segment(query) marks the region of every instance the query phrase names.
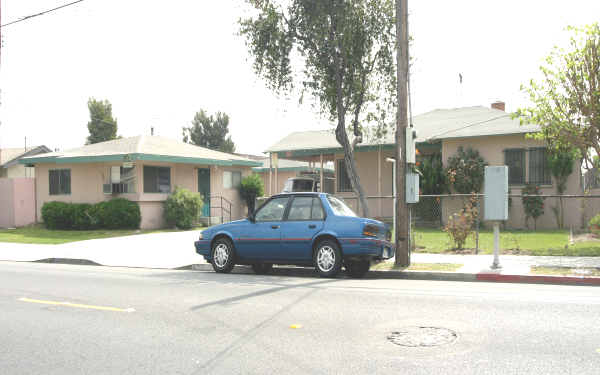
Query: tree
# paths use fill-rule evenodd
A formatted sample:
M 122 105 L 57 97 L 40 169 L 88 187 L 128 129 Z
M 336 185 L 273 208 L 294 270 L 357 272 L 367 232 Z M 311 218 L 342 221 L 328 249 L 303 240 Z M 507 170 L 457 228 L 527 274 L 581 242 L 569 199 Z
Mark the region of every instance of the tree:
M 550 147 L 558 151 L 576 149 L 589 167 L 593 157 L 589 151 L 594 150 L 596 155 L 600 154 L 600 25 L 596 23 L 581 28 L 569 27 L 568 30 L 572 33 L 568 50 L 556 47 L 545 60 L 545 64 L 540 67 L 543 78 L 538 81 L 532 79 L 527 87 L 521 86 L 522 90 L 528 94 L 532 105 L 527 108 L 519 109 L 516 114 L 523 123 L 538 124 L 542 129 L 533 137 L 546 141 Z
M 87 125 L 89 132 L 89 136 L 87 137 L 86 144 L 92 144 L 112 140 L 117 138 L 117 120 L 113 118 L 112 111 L 112 106 L 108 100 L 100 101 L 93 98 L 89 98 L 88 103 L 88 107 L 90 115 L 90 120 Z
M 566 190 L 566 186 L 568 178 L 573 171 L 573 164 L 576 157 L 575 153 L 572 151 L 554 151 L 548 155 L 548 161 L 550 170 L 556 181 L 556 187 L 559 198 L 559 205 L 552 207 L 552 209 L 557 219 L 557 224 L 561 230 L 564 226 L 564 205 L 562 196 Z
M 264 184 L 262 178 L 257 174 L 252 174 L 242 179 L 239 190 L 242 198 L 246 203 L 248 210 L 248 214 L 250 215 L 255 211 L 255 206 L 256 198 L 264 195 Z
M 191 127 L 183 127 L 183 142 L 188 143 L 218 151 L 232 153 L 235 151 L 235 145 L 228 133 L 229 133 L 229 115 L 218 111 L 215 116 L 209 115 L 202 109 L 195 114 Z
M 394 111 L 396 99 L 395 31 L 394 4 L 393 0 L 288 0 L 283 6 L 281 2 L 265 0 L 246 0 L 257 12 L 257 16 L 240 20 L 240 34 L 245 36 L 255 72 L 265 80 L 268 87 L 277 93 L 287 94 L 293 91 L 299 81 L 301 98 L 306 94 L 315 98 L 320 112 L 336 123 L 335 135 L 338 142 L 343 148 L 346 168 L 353 190 L 359 197 L 364 216 L 368 216 L 368 207 L 356 168 L 354 153 L 355 147 L 363 141 L 363 131 L 367 123 L 374 125 L 376 135 L 383 135 L 394 121 Z M 351 140 L 347 133 L 347 117 L 350 117 Z

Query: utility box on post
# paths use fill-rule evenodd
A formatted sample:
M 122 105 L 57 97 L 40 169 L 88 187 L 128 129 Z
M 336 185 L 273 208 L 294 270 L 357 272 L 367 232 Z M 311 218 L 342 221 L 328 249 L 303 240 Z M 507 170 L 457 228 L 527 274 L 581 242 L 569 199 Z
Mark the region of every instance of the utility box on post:
M 419 203 L 419 174 L 412 172 L 407 172 L 406 177 L 406 203 Z
M 489 221 L 501 221 L 508 220 L 508 166 L 485 166 L 484 183 L 484 220 Z
M 412 164 L 416 164 L 416 141 L 417 135 L 416 130 L 412 127 L 407 127 L 405 135 L 406 145 L 406 163 Z

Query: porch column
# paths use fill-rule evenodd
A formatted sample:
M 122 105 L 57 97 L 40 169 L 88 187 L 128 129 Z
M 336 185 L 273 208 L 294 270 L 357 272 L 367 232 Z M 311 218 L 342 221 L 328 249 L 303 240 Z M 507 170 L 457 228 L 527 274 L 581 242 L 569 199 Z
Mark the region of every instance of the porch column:
M 324 181 L 323 164 L 323 155 L 321 152 L 320 157 L 320 192 L 323 192 Z
M 272 194 L 272 180 L 273 176 L 272 163 L 272 153 L 269 153 L 269 196 L 273 195 Z
M 382 168 L 382 149 L 381 145 L 379 145 L 378 150 L 378 196 L 381 197 L 382 195 L 382 178 L 381 174 Z M 383 205 L 382 198 L 378 198 L 379 204 L 378 203 L 379 209 L 379 217 L 382 218 L 383 216 Z

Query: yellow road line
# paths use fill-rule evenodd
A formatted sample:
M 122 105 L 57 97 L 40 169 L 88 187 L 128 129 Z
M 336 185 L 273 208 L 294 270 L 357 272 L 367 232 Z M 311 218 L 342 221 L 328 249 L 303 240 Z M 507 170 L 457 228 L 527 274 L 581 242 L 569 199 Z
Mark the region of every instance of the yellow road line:
M 19 298 L 19 301 L 33 303 L 52 305 L 60 306 L 64 306 L 78 308 L 91 309 L 108 311 L 121 312 L 134 312 L 136 309 L 130 308 L 124 309 L 120 308 L 101 306 L 89 305 L 81 304 L 66 302 L 61 302 L 41 300 L 27 298 L 23 297 L 24 298 Z

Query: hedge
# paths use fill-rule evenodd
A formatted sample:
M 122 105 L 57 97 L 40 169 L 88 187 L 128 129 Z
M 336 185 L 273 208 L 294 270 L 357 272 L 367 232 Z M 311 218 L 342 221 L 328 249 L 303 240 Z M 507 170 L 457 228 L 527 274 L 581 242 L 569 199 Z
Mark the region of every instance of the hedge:
M 177 227 L 179 229 L 190 229 L 199 217 L 204 203 L 201 194 L 190 191 L 184 188 L 176 187 L 173 193 L 166 199 L 164 214 L 166 221 L 169 225 Z
M 135 229 L 139 228 L 141 220 L 141 215 L 138 203 L 121 198 L 117 198 L 109 201 L 100 202 L 96 204 L 53 202 L 48 202 L 43 205 L 42 210 L 42 217 L 47 228 L 52 229 L 73 229 L 78 230 L 101 229 Z

